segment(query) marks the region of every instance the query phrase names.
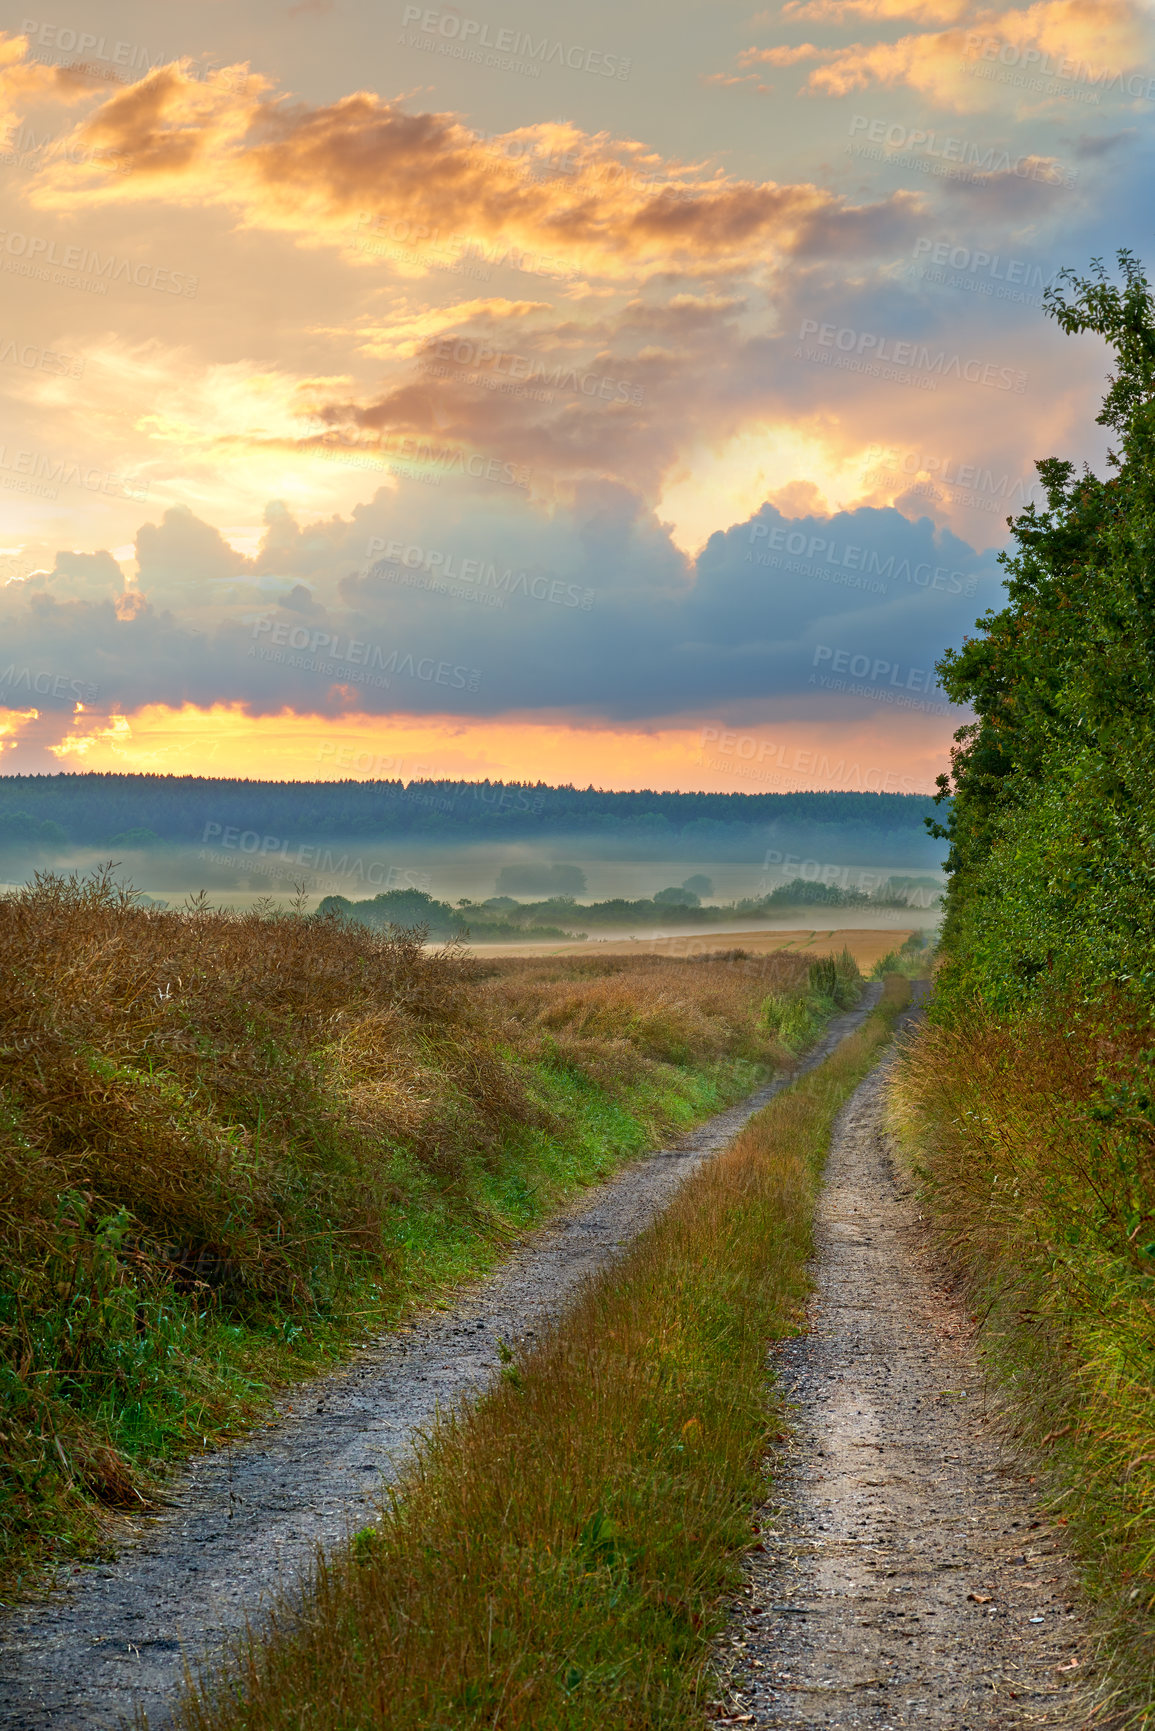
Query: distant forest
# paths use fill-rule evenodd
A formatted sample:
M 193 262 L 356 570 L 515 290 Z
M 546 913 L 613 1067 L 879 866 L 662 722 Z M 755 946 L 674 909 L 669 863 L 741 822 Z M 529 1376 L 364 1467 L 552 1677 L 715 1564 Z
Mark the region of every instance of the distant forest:
M 492 841 L 547 842 L 555 837 L 581 835 L 603 839 L 624 856 L 677 856 L 749 860 L 782 838 L 790 847 L 805 847 L 827 860 L 869 853 L 936 863 L 942 850 L 926 836 L 923 819 L 935 811 L 932 796 L 872 792 L 708 793 L 611 792 L 535 783 L 447 780 L 282 782 L 146 774 L 72 773 L 0 776 L 0 850 L 57 852 L 62 846 L 140 848 L 160 844 L 205 844 L 229 829 L 294 840 L 414 837 L 447 844 Z

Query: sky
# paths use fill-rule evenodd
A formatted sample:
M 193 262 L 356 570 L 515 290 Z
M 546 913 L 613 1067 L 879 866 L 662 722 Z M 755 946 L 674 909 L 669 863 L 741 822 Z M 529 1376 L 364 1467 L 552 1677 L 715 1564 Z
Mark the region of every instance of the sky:
M 1104 470 L 1106 443 L 1095 421 L 1109 362 L 1098 338 L 1065 336 L 1043 309 L 1046 286 L 1126 246 L 1148 259 L 1155 76 L 1151 11 L 1132 0 L 787 0 L 760 12 L 728 0 L 426 7 L 383 0 L 217 0 L 171 13 L 129 0 L 97 7 L 45 3 L 34 13 L 0 4 L 0 270 L 0 773 L 111 769 L 292 779 L 447 776 L 755 793 L 826 787 L 931 792 L 964 714 L 945 700 L 934 665 L 999 599 L 1008 518 L 1039 497 L 1034 463 L 1054 454 Z

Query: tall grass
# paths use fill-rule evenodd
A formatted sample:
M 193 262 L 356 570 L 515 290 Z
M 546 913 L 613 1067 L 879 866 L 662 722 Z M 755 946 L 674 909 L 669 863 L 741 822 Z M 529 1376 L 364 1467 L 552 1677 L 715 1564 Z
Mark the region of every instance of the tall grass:
M 701 1725 L 711 1686 L 708 1657 L 723 1592 L 740 1579 L 736 1560 L 751 1541 L 751 1511 L 765 1493 L 765 1437 L 773 1416 L 766 1371 L 766 1343 L 796 1329 L 806 1291 L 814 1200 L 835 1115 L 876 1055 L 910 986 L 888 980 L 884 1006 L 822 1066 L 774 1099 L 722 1155 L 702 1167 L 617 1265 L 594 1278 L 571 1308 L 485 1398 L 439 1423 L 419 1460 L 384 1509 L 379 1523 L 318 1567 L 303 1600 L 283 1603 L 267 1639 L 249 1638 L 232 1665 L 189 1696 L 179 1720 L 185 1731 L 342 1731 L 348 1727 L 500 1727 L 502 1731 L 602 1731 L 608 1726 L 662 1731 Z
M 418 933 L 374 934 L 314 918 L 145 911 L 107 876 L 85 881 L 48 876 L 0 902 L 0 1546 L 0 1580 L 40 1560 L 81 1555 L 109 1536 L 108 1510 L 141 1508 L 168 1461 L 250 1418 L 270 1389 L 435 1289 L 481 1268 L 565 1193 L 747 1089 L 791 1057 L 762 1011 L 769 997 L 811 998 L 806 961 L 788 956 L 674 962 L 654 957 L 479 963 L 423 947 Z
M 963 1015 L 952 1027 L 926 1025 L 903 1057 L 893 1096 L 897 1127 L 913 1157 L 947 1258 L 965 1285 L 981 1327 L 982 1349 L 1003 1383 L 1025 1446 L 1043 1463 L 1051 1491 L 1076 1547 L 1099 1616 L 1109 1698 L 1124 1724 L 1155 1725 L 1155 1173 L 1155 1060 L 1149 1031 L 1121 998 L 1092 1019 L 1084 1003 L 1078 1019 L 1039 1010 L 1007 1024 Z

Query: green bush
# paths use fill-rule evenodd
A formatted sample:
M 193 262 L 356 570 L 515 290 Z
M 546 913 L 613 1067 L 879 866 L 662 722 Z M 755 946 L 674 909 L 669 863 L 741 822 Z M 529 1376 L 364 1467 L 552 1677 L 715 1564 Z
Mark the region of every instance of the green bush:
M 1121 251 L 1119 284 L 1097 260 L 1088 279 L 1064 272 L 1046 307 L 1066 332 L 1099 334 L 1113 347 L 1115 367 L 1098 421 L 1113 434 L 1106 480 L 1053 456 L 1037 464 L 1046 500 L 1014 521 L 1015 550 L 1006 556 L 1007 606 L 978 620 L 978 633 L 939 663 L 944 689 L 976 715 L 957 735 L 951 776 L 939 780 L 950 817 L 934 831 L 950 843 L 942 965 L 929 1025 L 907 1054 L 896 1098 L 924 1180 L 923 1203 L 983 1325 L 985 1359 L 1002 1376 L 1022 1439 L 1034 1449 L 1098 1604 L 1107 1677 L 1093 1717 L 1110 1701 L 1113 1726 L 1155 1723 L 1155 1525 L 1151 1519 L 1155 1426 L 1155 1355 L 1151 1348 L 1155 1264 L 1155 300 L 1134 256 Z

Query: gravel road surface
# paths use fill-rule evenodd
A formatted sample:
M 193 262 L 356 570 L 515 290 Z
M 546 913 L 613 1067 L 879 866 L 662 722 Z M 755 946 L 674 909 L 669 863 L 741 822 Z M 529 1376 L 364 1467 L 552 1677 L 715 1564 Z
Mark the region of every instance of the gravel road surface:
M 1085 1723 L 1077 1702 L 1090 1644 L 1059 1536 L 1038 1508 L 1029 1474 L 1008 1447 L 1006 1425 L 987 1403 L 970 1319 L 941 1283 L 917 1208 L 882 1124 L 890 1051 L 845 1107 L 834 1138 L 818 1222 L 817 1286 L 807 1333 L 783 1344 L 776 1356 L 791 1434 L 776 1466 L 774 1502 L 762 1513 L 764 1551 L 754 1553 L 719 1658 L 729 1719 L 758 1727 L 934 1728 L 938 1731 L 993 1731 Z
M 276 1421 L 233 1447 L 199 1458 L 173 1483 L 173 1507 L 136 1529 L 116 1564 L 77 1570 L 69 1585 L 46 1603 L 9 1612 L 0 1621 L 0 1725 L 11 1731 L 118 1726 L 143 1710 L 153 1731 L 165 1726 L 187 1662 L 195 1668 L 248 1619 L 257 1622 L 270 1592 L 292 1585 L 318 1545 L 332 1545 L 370 1521 L 382 1476 L 391 1477 L 409 1445 L 438 1410 L 484 1388 L 498 1369 L 497 1341 L 531 1337 L 538 1322 L 557 1313 L 581 1279 L 604 1265 L 652 1219 L 696 1165 L 718 1152 L 779 1087 L 782 1079 L 704 1124 L 673 1147 L 632 1163 L 604 1186 L 584 1192 L 487 1279 L 463 1291 L 454 1307 L 424 1316 L 399 1333 L 385 1335 L 338 1372 L 285 1392 Z M 871 985 L 859 1007 L 836 1018 L 798 1068 L 811 1069 L 863 1020 L 882 989 Z

